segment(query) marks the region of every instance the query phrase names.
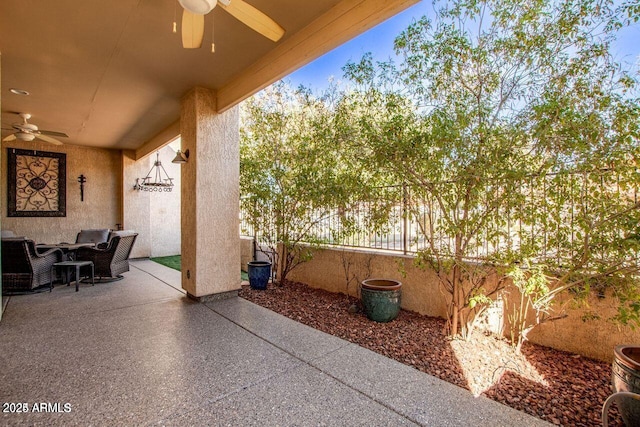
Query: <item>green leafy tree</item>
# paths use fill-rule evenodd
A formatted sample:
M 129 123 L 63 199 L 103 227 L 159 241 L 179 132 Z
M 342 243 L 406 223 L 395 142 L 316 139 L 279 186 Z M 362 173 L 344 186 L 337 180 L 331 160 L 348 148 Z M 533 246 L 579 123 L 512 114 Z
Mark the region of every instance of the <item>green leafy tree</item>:
M 361 160 L 388 172 L 393 179 L 410 187 L 412 213 L 429 218 L 421 224 L 427 247 L 418 254 L 417 264 L 434 268 L 449 299 L 449 333 L 469 337 L 476 316 L 506 283 L 493 266 L 531 258 L 545 264 L 551 258 L 556 259 L 558 284 L 551 295 L 593 280 L 616 276 L 633 277 L 638 217 L 637 204 L 620 188 L 637 188 L 638 131 L 639 119 L 638 100 L 633 95 L 637 82 L 608 55 L 616 26 L 611 3 L 589 1 L 459 0 L 446 3 L 433 22 L 425 17 L 409 26 L 394 42 L 400 62 L 375 63 L 370 55 L 345 67 L 345 72 L 357 88 L 344 99 L 346 119 L 354 128 L 352 142 L 362 154 Z M 563 191 L 562 172 L 589 171 L 578 191 Z M 580 230 L 580 236 L 569 230 L 567 206 L 577 198 L 580 210 L 569 225 Z M 604 168 L 615 169 L 616 185 L 592 174 Z M 517 220 L 521 229 L 511 232 L 512 220 Z M 553 253 L 541 253 L 549 247 L 559 248 Z M 491 244 L 506 240 L 507 245 Z
M 304 88 L 293 89 L 286 83 L 281 81 L 246 101 L 242 107 L 241 145 L 240 149 L 241 165 L 240 184 L 243 210 L 259 241 L 269 247 L 272 254 L 277 254 L 278 244 L 281 249 L 274 262 L 279 264 L 280 280 L 285 281 L 289 272 L 301 263 L 311 259 L 314 249 L 322 244 L 339 241 L 342 234 L 352 232 L 355 225 L 349 214 L 354 201 L 361 200 L 366 188 L 367 175 L 362 175 L 352 160 L 355 156 L 346 154 L 335 135 L 334 102 L 341 97 L 334 86 L 320 96 L 314 96 Z M 342 222 L 340 229 L 331 231 L 329 223 Z

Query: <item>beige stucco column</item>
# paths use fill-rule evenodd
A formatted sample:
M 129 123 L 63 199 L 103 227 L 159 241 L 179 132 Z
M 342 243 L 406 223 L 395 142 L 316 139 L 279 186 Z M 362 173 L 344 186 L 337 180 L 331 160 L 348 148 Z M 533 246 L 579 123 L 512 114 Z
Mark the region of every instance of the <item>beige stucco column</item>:
M 238 263 L 240 257 L 239 234 L 239 115 L 237 106 L 221 114 L 217 114 L 215 92 L 202 88 L 195 88 L 182 99 L 180 128 L 183 152 L 189 151 L 188 163 L 182 165 L 181 182 L 182 286 L 190 296 L 201 300 L 235 295 L 240 288 L 240 274 Z

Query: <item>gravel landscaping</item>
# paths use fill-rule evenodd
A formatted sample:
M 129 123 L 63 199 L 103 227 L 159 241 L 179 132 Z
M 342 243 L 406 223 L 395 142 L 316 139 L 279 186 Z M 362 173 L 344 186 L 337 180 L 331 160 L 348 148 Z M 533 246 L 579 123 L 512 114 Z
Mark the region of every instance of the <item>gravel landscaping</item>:
M 557 425 L 570 426 L 600 426 L 601 408 L 610 391 L 611 366 L 607 363 L 525 342 L 521 355 L 516 355 L 507 341 L 478 332 L 470 342 L 448 339 L 443 332 L 445 324 L 443 319 L 430 317 L 403 310 L 394 321 L 384 324 L 372 322 L 358 309 L 358 300 L 348 296 L 312 288 L 300 283 L 288 283 L 284 285 L 270 285 L 266 291 L 252 290 L 248 285 L 241 288 L 241 297 L 302 323 L 362 346 L 466 389 L 476 395 L 482 395 Z M 614 407 L 608 420 L 611 426 L 623 426 L 622 421 Z

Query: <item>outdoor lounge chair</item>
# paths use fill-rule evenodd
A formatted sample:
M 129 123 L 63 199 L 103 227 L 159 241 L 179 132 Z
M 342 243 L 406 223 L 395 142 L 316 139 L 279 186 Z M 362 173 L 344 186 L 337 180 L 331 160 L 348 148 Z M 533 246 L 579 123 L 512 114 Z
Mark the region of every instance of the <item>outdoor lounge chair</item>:
M 27 292 L 44 285 L 49 285 L 53 278 L 51 268 L 54 263 L 62 261 L 63 257 L 63 252 L 59 249 L 51 249 L 40 253 L 36 250 L 35 241 L 23 238 L 8 238 L 2 239 L 2 288 L 4 293 Z
M 95 248 L 87 247 L 79 248 L 76 253 L 76 261 L 92 261 L 95 269 L 95 276 L 99 282 L 105 282 L 118 280 L 122 279 L 121 273 L 129 271 L 129 264 L 128 260 L 135 241 L 138 234 L 130 231 L 116 231 L 111 232 L 109 240 L 107 244 L 102 244 Z

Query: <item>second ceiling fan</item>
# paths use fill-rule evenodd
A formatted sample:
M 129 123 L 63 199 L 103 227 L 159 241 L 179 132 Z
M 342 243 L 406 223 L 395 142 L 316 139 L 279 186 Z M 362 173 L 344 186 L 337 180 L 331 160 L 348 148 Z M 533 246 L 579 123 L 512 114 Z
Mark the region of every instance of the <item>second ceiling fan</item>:
M 39 139 L 55 145 L 62 145 L 62 142 L 52 136 L 61 137 L 68 137 L 67 134 L 60 132 L 44 130 L 39 129 L 35 124 L 27 122 L 31 118 L 31 114 L 27 113 L 18 113 L 22 119 L 22 123 L 13 123 L 12 128 L 6 130 L 11 130 L 14 132 L 1 140 L 4 142 L 8 142 L 16 140 L 25 141 L 29 142 L 35 139 Z
M 240 21 L 255 31 L 275 42 L 279 40 L 283 35 L 285 31 L 281 26 L 268 16 L 254 7 L 241 0 L 178 0 L 183 8 L 182 25 L 182 42 L 184 48 L 198 48 L 201 46 L 204 34 L 204 16 L 213 10 L 217 4 L 226 11 Z

